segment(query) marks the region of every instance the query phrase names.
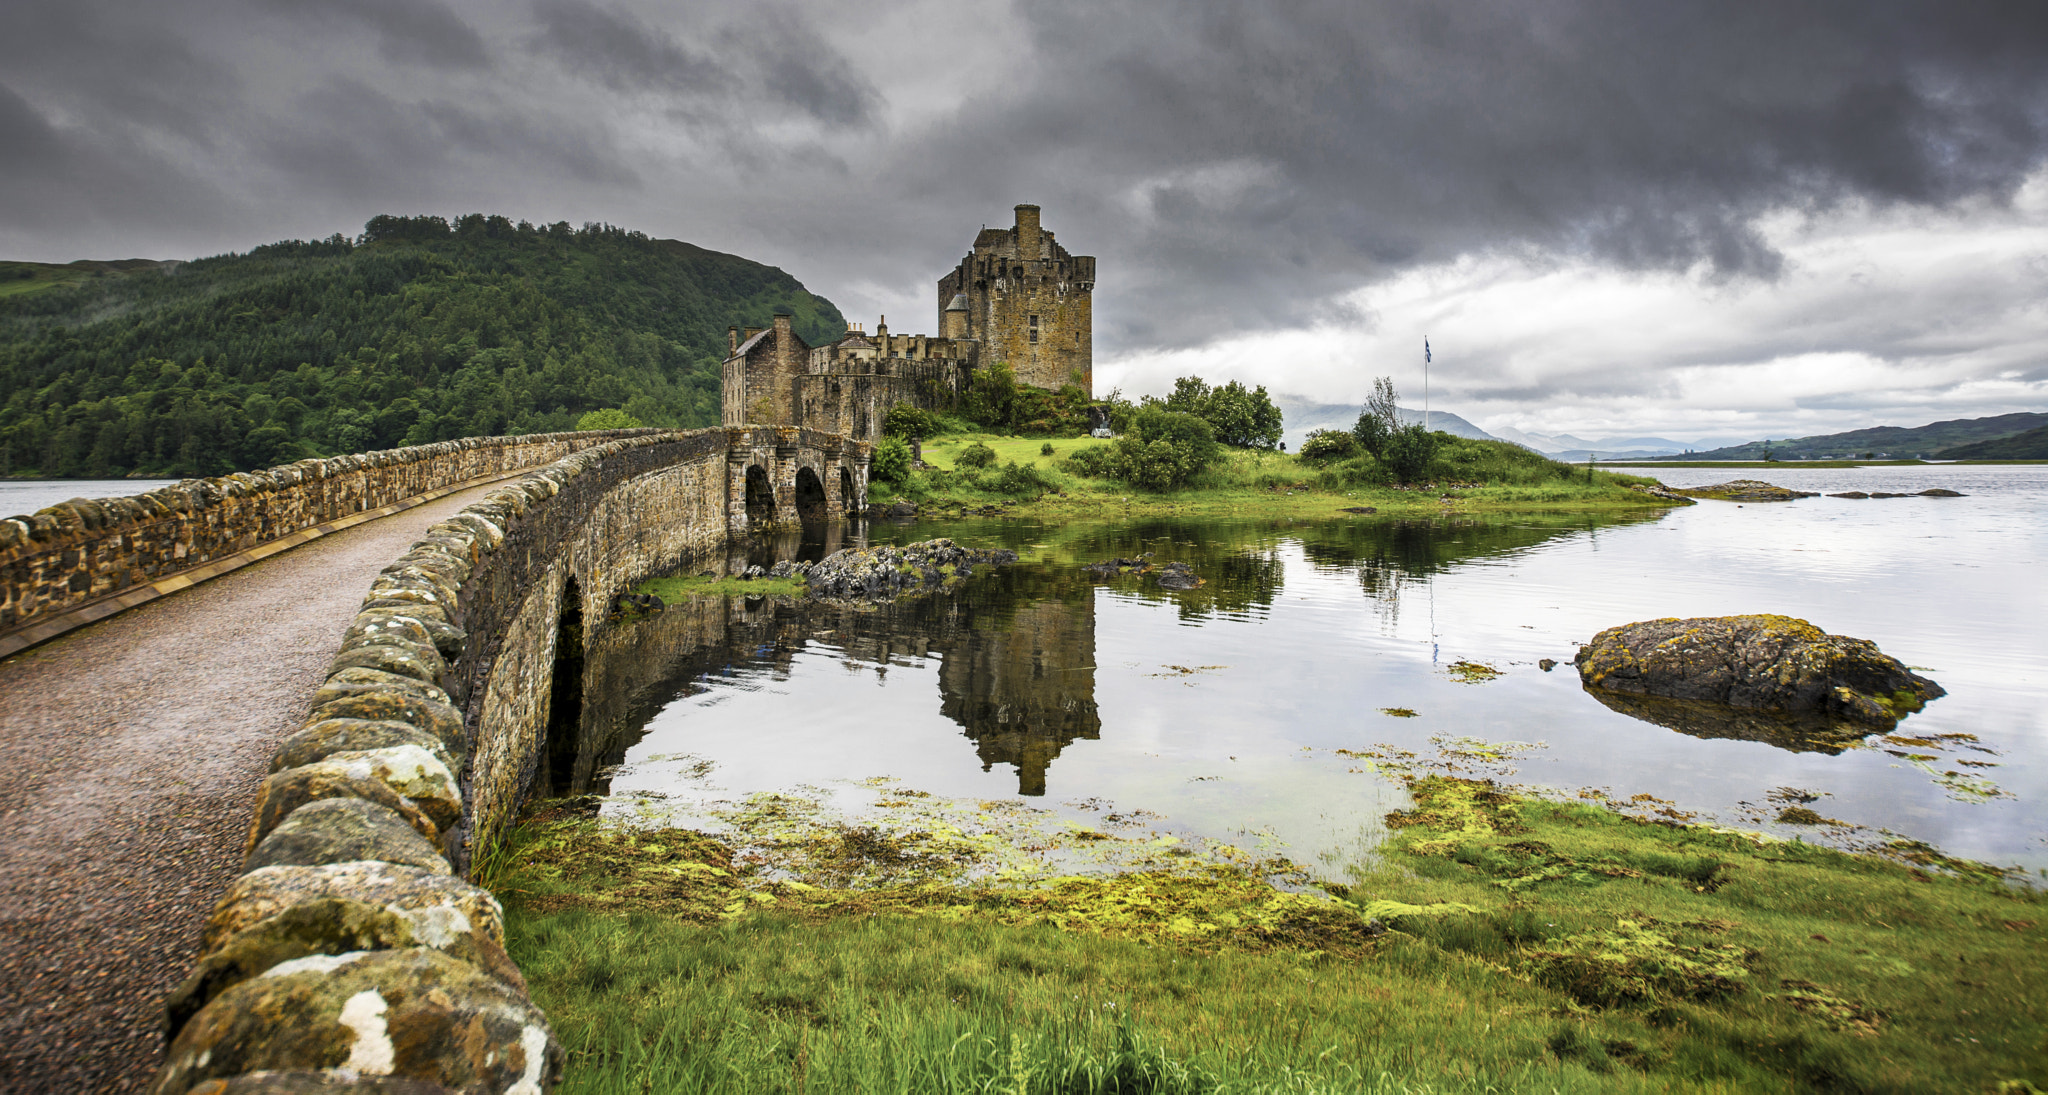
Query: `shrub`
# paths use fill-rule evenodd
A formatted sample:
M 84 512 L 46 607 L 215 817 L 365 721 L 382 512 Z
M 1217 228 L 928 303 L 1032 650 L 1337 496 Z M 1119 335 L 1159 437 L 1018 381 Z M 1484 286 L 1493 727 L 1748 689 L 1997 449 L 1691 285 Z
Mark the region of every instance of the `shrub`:
M 1162 491 L 1178 487 L 1215 462 L 1221 454 L 1212 425 L 1196 415 L 1168 410 L 1159 402 L 1147 402 L 1132 414 L 1129 431 L 1106 448 L 1112 453 L 1106 463 L 1112 476 L 1147 490 Z
M 1438 441 L 1438 436 L 1417 423 L 1392 431 L 1384 445 L 1382 459 L 1391 474 L 1401 483 L 1412 483 L 1421 479 L 1434 457 Z
M 985 444 L 977 441 L 971 444 L 961 451 L 955 459 L 956 466 L 964 468 L 985 468 L 994 465 L 997 459 L 994 450 Z
M 1400 427 L 1397 404 L 1398 397 L 1389 377 L 1375 378 L 1374 387 L 1353 429 L 1353 435 L 1363 449 L 1377 459 L 1383 456 L 1387 441 Z
M 1353 433 L 1340 430 L 1315 430 L 1308 436 L 1300 447 L 1298 455 L 1305 460 L 1320 462 L 1347 458 L 1356 455 L 1361 449 Z
M 1249 390 L 1235 380 L 1213 389 L 1199 377 L 1182 377 L 1177 380 L 1173 392 L 1160 404 L 1168 410 L 1195 415 L 1212 425 L 1216 441 L 1232 446 L 1272 449 L 1279 443 L 1283 424 L 1283 413 L 1272 403 L 1263 386 Z
M 575 427 L 578 431 L 640 428 L 643 424 L 641 421 L 619 408 L 604 408 L 585 413 L 578 420 Z
M 1040 451 L 1040 455 L 1045 456 L 1051 456 L 1055 455 L 1055 448 L 1049 441 L 1041 445 Z
M 872 460 L 871 475 L 886 482 L 902 484 L 908 481 L 910 473 L 910 452 L 908 446 L 901 437 L 891 435 L 884 438 L 877 447 Z
M 1114 445 L 1100 445 L 1080 449 L 1062 460 L 1064 467 L 1072 473 L 1092 478 L 1106 479 L 1115 477 L 1116 452 Z
M 908 438 L 930 438 L 941 432 L 941 425 L 936 415 L 905 403 L 899 403 L 890 407 L 884 418 L 884 435 Z

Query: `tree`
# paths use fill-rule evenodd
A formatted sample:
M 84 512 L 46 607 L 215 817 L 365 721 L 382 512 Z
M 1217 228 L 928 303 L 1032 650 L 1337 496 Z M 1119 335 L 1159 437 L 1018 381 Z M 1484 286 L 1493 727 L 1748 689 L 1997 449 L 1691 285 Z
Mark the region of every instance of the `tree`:
M 618 408 L 605 408 L 588 412 L 578 418 L 575 429 L 580 431 L 593 430 L 608 430 L 641 428 L 642 422 Z
M 871 474 L 882 481 L 900 484 L 908 481 L 911 461 L 909 447 L 900 436 L 889 435 L 884 437 L 876 447 L 871 465 Z
M 1419 424 L 1411 424 L 1392 431 L 1383 444 L 1382 461 L 1398 482 L 1405 484 L 1414 483 L 1422 478 L 1435 454 L 1438 436 Z
M 1361 411 L 1353 432 L 1361 447 L 1378 459 L 1382 457 L 1389 439 L 1401 428 L 1397 406 L 1398 396 L 1390 378 L 1383 376 L 1375 379 L 1373 389 Z
M 1234 380 L 1214 389 L 1200 377 L 1181 377 L 1176 380 L 1174 390 L 1158 404 L 1169 411 L 1194 415 L 1209 423 L 1214 429 L 1216 441 L 1231 446 L 1270 449 L 1278 445 L 1283 429 L 1283 414 L 1272 402 L 1263 385 L 1251 390 Z
M 1147 490 L 1165 491 L 1182 485 L 1197 473 L 1211 465 L 1220 455 L 1213 427 L 1205 420 L 1193 414 L 1169 410 L 1161 402 L 1149 401 L 1135 410 L 1128 431 L 1114 442 L 1112 456 L 1105 466 L 1110 474 Z

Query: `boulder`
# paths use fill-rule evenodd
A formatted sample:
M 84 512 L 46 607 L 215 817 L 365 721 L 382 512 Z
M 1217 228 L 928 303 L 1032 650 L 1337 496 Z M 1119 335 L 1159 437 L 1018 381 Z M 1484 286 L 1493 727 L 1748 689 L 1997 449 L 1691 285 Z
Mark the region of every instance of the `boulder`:
M 1830 497 L 1861 500 L 1867 499 L 1871 497 L 1867 492 L 1859 491 L 1848 491 L 1827 495 Z
M 1692 488 L 1679 488 L 1674 493 L 1682 496 L 1742 502 L 1761 502 L 1788 501 L 1798 498 L 1817 496 L 1817 492 L 1803 492 L 1780 487 L 1762 481 L 1741 479 L 1718 484 Z
M 1804 620 L 1774 614 L 1725 617 L 1653 620 L 1606 629 L 1580 650 L 1574 660 L 1585 689 L 1711 703 L 1794 716 L 1823 716 L 1886 731 L 1899 717 L 1946 693 L 1935 682 L 1914 674 L 1866 640 L 1828 634 Z
M 202 1081 L 267 1070 L 336 1070 L 360 1079 L 388 1077 L 422 1081 L 461 1091 L 537 1093 L 560 1079 L 564 1055 L 539 1010 L 523 996 L 474 966 L 427 947 L 303 957 L 287 961 L 220 994 L 189 1020 L 169 1048 L 167 1063 L 153 1091 L 158 1095 L 184 1095 Z
M 352 952 L 430 946 L 482 969 L 522 995 L 528 991 L 523 977 L 499 943 L 472 930 L 452 930 L 451 925 L 467 921 L 447 918 L 439 926 L 418 913 L 342 897 L 322 897 L 300 902 L 246 927 L 200 961 L 186 981 L 172 991 L 165 1004 L 164 1029 L 166 1041 L 173 1040 L 188 1020 L 219 994 L 286 961 L 317 954 L 332 955 Z
M 459 766 L 440 738 L 407 722 L 394 720 L 349 718 L 327 718 L 311 723 L 282 742 L 273 757 L 271 773 L 310 764 L 341 752 L 373 750 L 404 745 L 415 745 L 428 751 L 452 771 L 459 771 Z
M 253 870 L 237 878 L 218 902 L 205 927 L 199 952 L 207 956 L 225 947 L 232 937 L 297 905 L 338 897 L 382 908 L 407 918 L 420 942 L 447 950 L 461 942 L 457 937 L 472 935 L 504 949 L 503 913 L 496 899 L 486 890 L 450 876 L 377 860 L 319 866 L 271 867 Z
M 888 507 L 885 512 L 886 517 L 915 517 L 919 510 L 915 504 L 906 500 L 899 500 Z
M 330 673 L 355 668 L 379 671 L 413 679 L 429 684 L 437 684 L 447 671 L 445 660 L 431 644 L 410 644 L 387 640 L 375 644 L 344 647 L 330 663 Z
M 1016 562 L 1016 553 L 1005 549 L 985 550 L 964 548 L 949 539 L 942 538 L 895 547 L 888 546 L 838 551 L 813 565 L 804 573 L 810 598 L 838 600 L 884 600 L 920 586 L 941 585 L 970 576 L 975 565 L 1003 565 Z
M 368 668 L 349 668 L 331 672 L 312 700 L 312 706 L 316 708 L 335 699 L 366 692 L 393 692 L 425 699 L 446 706 L 450 705 L 450 696 L 437 685 L 417 678 Z
M 1182 562 L 1170 562 L 1160 566 L 1155 581 L 1160 588 L 1173 591 L 1183 591 L 1197 588 L 1205 584 L 1204 580 L 1195 575 L 1190 564 Z
M 452 873 L 446 858 L 399 814 L 386 807 L 362 799 L 342 797 L 309 802 L 290 813 L 249 854 L 243 867 L 246 871 L 271 866 L 308 866 L 369 860 L 379 860 L 444 873 Z
M 244 854 L 251 853 L 290 814 L 309 803 L 332 798 L 357 798 L 391 809 L 432 844 L 440 841 L 440 826 L 407 797 L 367 772 L 357 772 L 348 765 L 323 761 L 271 774 L 260 784 Z
M 1965 497 L 1961 492 L 1943 488 L 1932 488 L 1918 492 L 1918 496 L 1929 497 Z
M 227 1078 L 207 1079 L 188 1089 L 188 1095 L 332 1095 L 457 1095 L 439 1084 L 399 1077 L 344 1078 L 337 1074 L 303 1071 L 266 1071 Z
M 465 734 L 461 713 L 450 704 L 400 692 L 365 690 L 331 696 L 313 708 L 308 718 L 308 725 L 328 719 L 351 719 L 404 722 L 432 735 L 453 755 L 462 753 Z

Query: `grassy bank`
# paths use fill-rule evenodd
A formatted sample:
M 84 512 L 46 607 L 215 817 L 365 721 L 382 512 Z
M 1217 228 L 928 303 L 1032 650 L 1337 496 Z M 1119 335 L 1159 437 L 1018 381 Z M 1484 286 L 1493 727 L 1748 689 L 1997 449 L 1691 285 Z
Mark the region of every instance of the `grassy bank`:
M 572 1055 L 565 1092 L 754 1091 L 2028 1091 L 2048 1083 L 2048 969 L 2042 897 L 1993 871 L 1908 845 L 1866 856 L 1630 815 L 1658 804 L 1547 803 L 1441 773 L 1406 771 L 1415 808 L 1388 819 L 1396 835 L 1344 885 L 1286 893 L 1266 883 L 1276 865 L 1166 867 L 1021 885 L 962 882 L 939 826 L 902 841 L 871 829 L 823 828 L 801 839 L 816 867 L 772 883 L 718 841 L 676 830 L 614 828 L 565 808 L 544 809 L 521 825 L 486 874 L 507 905 L 511 949 Z M 1403 759 L 1357 753 L 1358 763 L 1403 772 Z
M 1561 464 L 1506 443 L 1447 440 L 1427 482 L 1409 488 L 1389 483 L 1368 458 L 1322 463 L 1275 451 L 1229 448 L 1215 465 L 1196 474 L 1183 489 L 1155 492 L 1082 474 L 1070 460 L 1076 453 L 1111 442 L 1089 438 L 1051 440 L 958 432 L 924 443 L 925 470 L 913 471 L 906 483 L 872 482 L 869 500 L 886 503 L 904 498 L 930 510 L 972 510 L 1001 505 L 1020 515 L 1051 517 L 1168 514 L 1321 517 L 1358 506 L 1398 515 L 1532 508 L 1601 509 L 1671 505 L 1629 488 L 1655 482 L 1644 477 Z M 979 444 L 993 450 L 994 463 L 985 469 L 960 466 L 960 454 Z

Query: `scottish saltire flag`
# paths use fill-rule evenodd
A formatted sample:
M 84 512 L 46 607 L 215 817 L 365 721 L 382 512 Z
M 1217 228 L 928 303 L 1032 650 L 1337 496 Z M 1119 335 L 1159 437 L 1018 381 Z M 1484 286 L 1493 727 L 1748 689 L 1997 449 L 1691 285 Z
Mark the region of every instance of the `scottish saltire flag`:
M 1431 360 L 1431 354 L 1429 344 L 1427 338 L 1425 338 L 1425 363 L 1429 363 Z

